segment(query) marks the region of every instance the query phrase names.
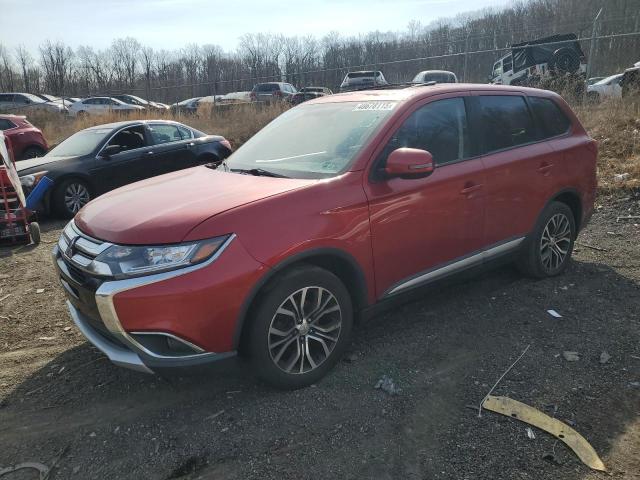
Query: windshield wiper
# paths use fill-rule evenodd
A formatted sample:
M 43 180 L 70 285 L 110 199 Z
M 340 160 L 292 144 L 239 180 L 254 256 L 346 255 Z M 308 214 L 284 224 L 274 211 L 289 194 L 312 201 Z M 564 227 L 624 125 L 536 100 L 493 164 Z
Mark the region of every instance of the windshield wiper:
M 275 173 L 261 168 L 252 168 L 250 169 L 230 169 L 231 172 L 235 172 L 243 174 L 248 174 L 256 176 L 263 176 L 279 178 L 291 178 L 284 175 Z

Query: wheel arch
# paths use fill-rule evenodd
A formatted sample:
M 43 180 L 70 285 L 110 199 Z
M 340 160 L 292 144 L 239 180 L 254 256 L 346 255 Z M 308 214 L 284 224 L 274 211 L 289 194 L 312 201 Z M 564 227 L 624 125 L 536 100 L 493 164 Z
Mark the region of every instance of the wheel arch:
M 253 286 L 249 294 L 244 301 L 236 325 L 233 341 L 233 349 L 241 349 L 249 329 L 252 310 L 261 294 L 268 290 L 275 280 L 286 272 L 294 268 L 306 265 L 320 267 L 334 274 L 343 282 L 349 293 L 353 303 L 355 313 L 368 306 L 367 295 L 368 288 L 365 275 L 358 263 L 350 254 L 339 249 L 331 248 L 318 248 L 299 253 L 284 260 L 271 269 Z
M 545 206 L 545 208 L 551 203 L 555 201 L 566 204 L 571 210 L 573 214 L 576 227 L 576 237 L 582 226 L 582 217 L 583 209 L 581 197 L 576 189 L 572 188 L 567 188 L 558 192 L 549 200 Z
M 90 176 L 90 175 L 84 173 L 78 172 L 62 173 L 54 179 L 54 183 L 51 189 L 52 192 L 59 188 L 61 184 L 67 181 L 76 179 L 86 183 L 90 190 L 90 193 L 95 194 L 95 185 Z

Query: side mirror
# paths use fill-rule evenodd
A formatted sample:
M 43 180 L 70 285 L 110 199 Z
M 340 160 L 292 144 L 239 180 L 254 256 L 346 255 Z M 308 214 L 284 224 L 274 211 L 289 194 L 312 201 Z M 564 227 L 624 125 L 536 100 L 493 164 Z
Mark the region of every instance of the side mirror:
M 107 145 L 102 151 L 100 155 L 102 157 L 107 159 L 113 155 L 114 155 L 122 151 L 122 149 L 120 145 Z
M 425 150 L 409 148 L 400 148 L 391 152 L 387 160 L 386 166 L 384 170 L 388 178 L 400 177 L 404 178 L 421 177 L 430 175 L 434 170 L 433 157 L 431 153 Z

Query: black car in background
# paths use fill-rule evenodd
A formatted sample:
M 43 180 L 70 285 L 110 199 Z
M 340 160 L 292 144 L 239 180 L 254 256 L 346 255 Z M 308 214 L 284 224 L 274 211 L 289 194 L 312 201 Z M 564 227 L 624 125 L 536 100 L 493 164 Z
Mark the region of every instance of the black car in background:
M 291 104 L 296 105 L 304 102 L 309 100 L 332 94 L 331 90 L 325 87 L 317 87 L 312 86 L 301 88 L 298 92 L 291 96 L 289 100 Z
M 121 186 L 162 174 L 204 164 L 220 162 L 231 154 L 231 146 L 224 137 L 206 134 L 177 122 L 155 120 L 119 122 L 92 127 L 75 133 L 42 157 L 17 163 L 18 173 L 27 196 L 41 182 L 48 185 L 38 209 L 68 218 L 73 217 L 84 205 L 97 196 Z M 166 192 L 171 196 L 177 192 Z M 45 190 L 42 186 L 38 192 Z

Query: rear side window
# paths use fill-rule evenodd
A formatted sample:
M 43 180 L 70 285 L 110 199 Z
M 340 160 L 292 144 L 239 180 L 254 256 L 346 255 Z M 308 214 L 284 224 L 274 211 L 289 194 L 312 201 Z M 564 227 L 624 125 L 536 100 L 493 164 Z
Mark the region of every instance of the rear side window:
M 276 91 L 280 89 L 278 84 L 262 84 L 258 85 L 257 90 L 259 92 L 271 92 Z
M 440 165 L 470 157 L 469 148 L 467 121 L 463 98 L 451 98 L 430 103 L 415 111 L 403 124 L 398 130 L 385 149 L 382 156 L 386 159 L 393 150 L 406 147 L 420 149 L 429 151 L 432 155 L 436 164 Z
M 479 104 L 479 124 L 482 134 L 483 153 L 487 153 L 526 144 L 536 140 L 536 134 L 533 121 L 523 96 L 477 96 Z
M 539 97 L 529 97 L 529 103 L 539 125 L 543 139 L 561 135 L 568 131 L 571 123 L 562 110 L 551 99 Z
M 182 138 L 178 129 L 175 125 L 155 124 L 150 125 L 150 132 L 151 136 L 152 144 L 160 144 L 172 142 L 180 141 Z

